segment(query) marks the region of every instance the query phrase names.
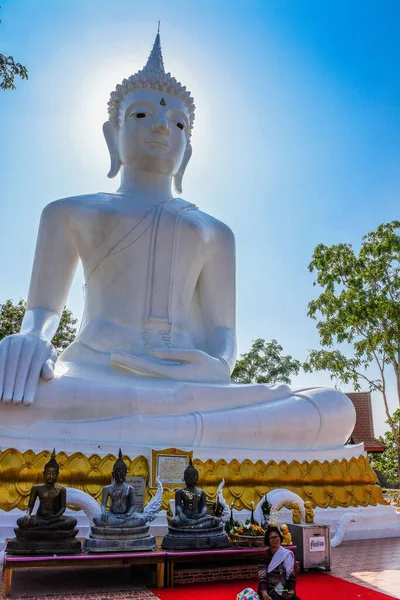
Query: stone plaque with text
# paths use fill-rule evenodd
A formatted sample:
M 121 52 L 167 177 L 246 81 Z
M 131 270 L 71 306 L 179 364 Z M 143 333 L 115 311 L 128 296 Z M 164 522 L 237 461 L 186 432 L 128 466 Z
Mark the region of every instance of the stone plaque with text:
M 163 455 L 159 455 L 157 458 L 157 475 L 163 484 L 176 484 L 180 485 L 184 484 L 184 472 L 189 463 L 189 456 Z
M 126 483 L 130 485 L 134 488 L 135 492 L 135 512 L 143 512 L 144 507 L 145 495 L 145 478 L 143 477 L 133 476 L 129 477 L 129 475 L 126 479 Z

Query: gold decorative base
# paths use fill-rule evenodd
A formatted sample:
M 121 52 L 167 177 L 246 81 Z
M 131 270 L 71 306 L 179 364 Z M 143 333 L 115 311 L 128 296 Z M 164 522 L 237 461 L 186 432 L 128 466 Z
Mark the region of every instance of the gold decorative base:
M 377 478 L 365 455 L 354 458 L 329 461 L 289 461 L 269 462 L 245 460 L 206 460 L 194 459 L 193 463 L 199 471 L 199 486 L 204 489 L 209 501 L 215 500 L 218 484 L 225 479 L 224 496 L 227 503 L 233 502 L 234 509 L 251 509 L 251 503 L 257 504 L 264 494 L 279 487 L 289 489 L 318 507 L 326 508 L 367 506 L 387 503 L 383 498 L 381 489 L 376 483 Z M 32 450 L 21 452 L 13 447 L 0 452 L 0 509 L 8 511 L 16 508 L 26 510 L 30 490 L 33 485 L 41 482 L 43 469 L 50 456 L 49 450 L 36 453 Z M 57 460 L 60 466 L 59 483 L 67 487 L 75 487 L 89 494 L 100 501 L 101 489 L 111 481 L 111 471 L 117 456 L 108 453 L 104 458 L 96 454 L 86 455 L 80 452 L 68 455 L 64 452 L 57 452 Z M 128 476 L 143 476 L 146 481 L 146 503 L 157 490 L 150 485 L 149 463 L 145 456 L 130 457 L 124 454 L 124 459 L 128 467 Z M 169 500 L 174 497 L 174 489 L 164 489 L 163 508 L 169 510 Z

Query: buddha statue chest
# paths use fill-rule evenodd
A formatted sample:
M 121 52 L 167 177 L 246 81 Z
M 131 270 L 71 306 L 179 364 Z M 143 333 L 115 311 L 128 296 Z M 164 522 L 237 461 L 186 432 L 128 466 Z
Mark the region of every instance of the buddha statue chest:
M 157 204 L 151 208 L 135 204 L 127 206 L 115 195 L 97 194 L 89 204 L 85 196 L 81 207 L 72 207 L 70 225 L 77 249 L 83 264 L 86 282 L 84 287 L 85 305 L 81 328 L 76 340 L 95 351 L 112 352 L 116 349 L 134 352 L 148 352 L 155 347 L 196 348 L 192 335 L 198 336 L 198 332 L 192 329 L 197 306 L 196 286 L 203 267 L 212 254 L 214 237 L 213 232 L 213 219 L 200 211 L 193 205 L 182 200 L 171 200 Z M 63 360 L 74 361 L 74 343 L 63 356 Z
M 124 514 L 129 510 L 130 506 L 130 500 L 129 498 L 130 488 L 125 484 L 121 486 L 112 486 L 109 493 L 110 501 L 110 511 L 117 514 Z
M 38 515 L 43 516 L 43 517 L 53 515 L 60 507 L 60 490 L 56 485 L 54 488 L 50 488 L 44 487 L 38 489 L 38 496 L 40 503 L 38 511 Z
M 190 516 L 198 515 L 201 509 L 201 498 L 202 492 L 196 488 L 193 490 L 186 489 L 182 490 L 182 494 L 180 502 L 182 508 L 187 516 L 192 517 Z

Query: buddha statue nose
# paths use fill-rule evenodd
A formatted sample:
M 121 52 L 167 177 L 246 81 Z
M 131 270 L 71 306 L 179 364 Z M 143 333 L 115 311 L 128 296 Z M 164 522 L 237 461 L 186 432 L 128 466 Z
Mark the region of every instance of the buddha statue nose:
M 154 124 L 150 130 L 154 133 L 165 135 L 169 136 L 171 132 L 168 126 L 168 123 L 166 119 L 162 118 L 161 118 L 158 123 Z

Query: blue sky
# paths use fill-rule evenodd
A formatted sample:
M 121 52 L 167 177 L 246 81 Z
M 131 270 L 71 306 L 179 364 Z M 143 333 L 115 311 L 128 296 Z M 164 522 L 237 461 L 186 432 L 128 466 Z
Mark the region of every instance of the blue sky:
M 145 64 L 156 32 L 156 20 L 161 19 L 161 38 L 166 68 L 193 92 L 197 106 L 193 157 L 184 179 L 183 197 L 229 224 L 237 238 L 237 327 L 240 353 L 246 351 L 255 337 L 276 338 L 287 353 L 304 360 L 309 349 L 319 345 L 315 324 L 306 316 L 307 304 L 316 292 L 307 269 L 315 244 L 349 242 L 358 247 L 362 235 L 384 221 L 400 218 L 398 209 L 400 137 L 400 54 L 399 50 L 400 4 L 398 0 L 331 0 L 193 1 L 77 0 L 1 0 L 0 51 L 28 65 L 29 81 L 17 83 L 17 91 L 0 93 L 0 210 L 2 229 L 0 240 L 0 300 L 26 298 L 38 223 L 42 207 L 55 198 L 99 191 L 114 191 L 117 182 L 107 180 L 108 158 L 101 131 L 110 90 Z M 82 274 L 78 273 L 67 304 L 78 317 L 82 308 Z M 328 374 L 296 377 L 295 384 L 330 384 Z M 381 432 L 383 420 L 375 400 L 376 431 Z

